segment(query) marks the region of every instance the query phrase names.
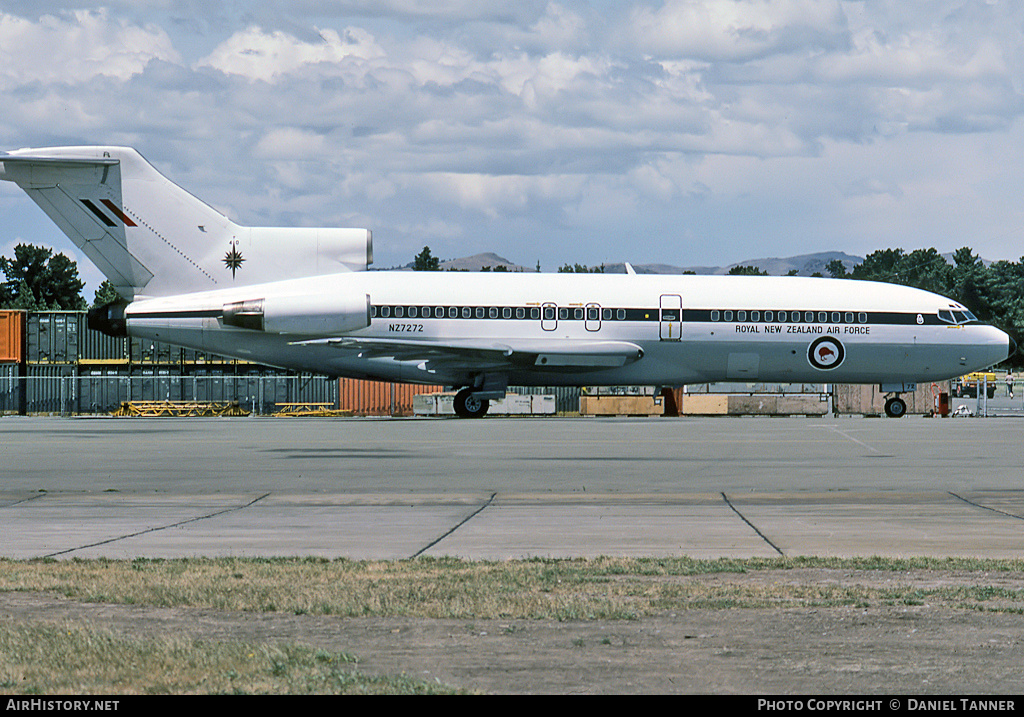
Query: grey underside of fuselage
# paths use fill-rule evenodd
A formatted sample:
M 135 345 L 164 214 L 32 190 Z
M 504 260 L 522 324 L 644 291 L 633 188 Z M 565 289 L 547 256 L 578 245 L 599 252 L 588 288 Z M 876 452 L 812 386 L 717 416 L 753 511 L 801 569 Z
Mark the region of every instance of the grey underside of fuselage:
M 641 385 L 673 386 L 720 381 L 801 383 L 858 383 L 917 382 L 939 380 L 962 374 L 973 362 L 966 349 L 951 353 L 946 344 L 858 343 L 847 340 L 845 361 L 832 370 L 814 369 L 807 359 L 807 339 L 771 342 L 731 341 L 635 341 L 645 352 L 640 360 L 618 368 L 597 370 L 584 368 L 543 369 L 529 363 L 500 367 L 427 360 L 397 361 L 387 356 L 368 357 L 355 350 L 324 344 L 301 345 L 296 338 L 258 332 L 223 330 L 214 321 L 205 328 L 132 327 L 131 334 L 271 366 L 332 376 L 445 385 L 470 385 L 474 377 L 490 372 L 507 374 L 509 385 L 538 386 Z

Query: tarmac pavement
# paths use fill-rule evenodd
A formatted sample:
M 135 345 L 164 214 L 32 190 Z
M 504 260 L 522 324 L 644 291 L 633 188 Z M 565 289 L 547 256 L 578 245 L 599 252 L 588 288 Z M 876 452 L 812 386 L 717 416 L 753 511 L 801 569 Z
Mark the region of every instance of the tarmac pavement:
M 783 556 L 959 556 L 1020 558 L 1024 553 L 1024 429 L 1022 396 L 989 400 L 990 418 L 655 418 L 320 419 L 240 418 L 222 419 L 0 418 L 0 557 L 55 557 L 316 556 L 379 559 L 448 554 L 471 559 L 613 555 L 720 557 Z M 953 399 L 952 404 L 974 407 L 975 399 Z

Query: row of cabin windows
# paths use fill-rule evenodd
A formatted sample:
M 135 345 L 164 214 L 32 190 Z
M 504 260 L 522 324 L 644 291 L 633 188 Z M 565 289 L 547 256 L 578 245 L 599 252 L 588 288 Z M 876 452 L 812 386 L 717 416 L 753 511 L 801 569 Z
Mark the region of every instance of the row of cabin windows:
M 590 321 L 659 320 L 658 311 L 646 309 L 603 308 L 593 305 L 582 307 L 559 307 L 552 305 L 526 307 L 440 306 L 403 306 L 384 305 L 371 307 L 373 318 L 420 319 L 465 319 L 546 320 L 585 320 Z M 712 322 L 824 323 L 867 324 L 869 315 L 864 312 L 854 312 L 746 310 L 712 310 L 709 317 Z M 956 316 L 956 323 L 961 323 L 964 317 Z M 977 320 L 972 315 L 966 320 Z
M 471 319 L 526 319 L 539 320 L 543 314 L 544 320 L 584 320 L 592 321 L 605 320 L 625 320 L 627 316 L 627 309 L 602 309 L 596 306 L 567 308 L 551 306 L 537 307 L 484 307 L 398 306 L 373 306 L 372 316 L 376 318 Z
M 711 321 L 763 322 L 806 323 L 844 323 L 851 324 L 856 323 L 865 324 L 868 320 L 867 313 L 842 312 L 808 311 L 804 312 L 796 311 L 747 311 L 741 310 L 735 312 L 735 319 L 733 310 L 712 310 L 711 315 Z

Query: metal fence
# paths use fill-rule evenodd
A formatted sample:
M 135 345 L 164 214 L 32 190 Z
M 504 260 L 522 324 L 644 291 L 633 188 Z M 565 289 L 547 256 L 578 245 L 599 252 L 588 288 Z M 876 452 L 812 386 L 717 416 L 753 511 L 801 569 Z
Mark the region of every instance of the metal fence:
M 325 403 L 327 408 L 338 408 L 338 386 L 336 381 L 317 375 L 268 376 L 252 375 L 228 376 L 175 375 L 158 371 L 118 375 L 78 375 L 62 374 L 63 367 L 49 367 L 48 375 L 17 376 L 10 372 L 0 372 L 0 414 L 45 414 L 62 416 L 112 413 L 124 403 L 134 401 L 217 402 L 234 402 L 258 415 L 276 413 L 284 403 Z

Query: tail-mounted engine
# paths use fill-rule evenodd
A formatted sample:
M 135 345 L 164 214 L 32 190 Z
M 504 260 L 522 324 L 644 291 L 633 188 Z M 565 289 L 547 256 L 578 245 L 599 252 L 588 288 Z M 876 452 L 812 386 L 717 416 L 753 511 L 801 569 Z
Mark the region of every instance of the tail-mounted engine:
M 328 336 L 346 333 L 368 327 L 371 321 L 371 303 L 369 294 L 353 294 L 329 293 L 324 295 L 307 294 L 295 296 L 274 296 L 228 303 L 223 306 L 222 320 L 224 325 L 245 329 L 270 333 Z

